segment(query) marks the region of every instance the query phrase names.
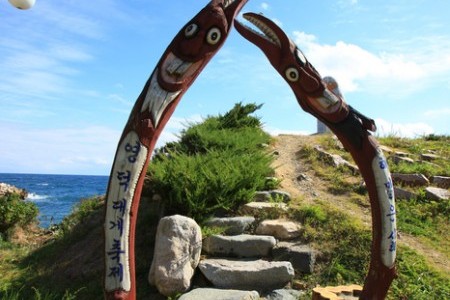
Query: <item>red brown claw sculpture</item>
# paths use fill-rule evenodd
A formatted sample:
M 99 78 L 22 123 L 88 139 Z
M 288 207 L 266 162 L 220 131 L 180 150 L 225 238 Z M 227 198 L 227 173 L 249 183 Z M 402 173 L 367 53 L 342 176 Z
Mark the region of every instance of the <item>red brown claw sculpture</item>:
M 386 160 L 376 141 L 368 131 L 376 131 L 375 122 L 361 114 L 346 103 L 339 91 L 336 81 L 330 77 L 322 79 L 320 75 L 308 61 L 300 50 L 275 23 L 261 15 L 246 12 L 243 17 L 258 28 L 260 33 L 236 21 L 235 27 L 242 36 L 260 48 L 273 66 L 286 81 L 293 91 L 302 109 L 316 117 L 331 129 L 351 154 L 359 168 L 366 183 L 370 199 L 372 214 L 372 235 L 371 258 L 369 269 L 360 298 L 374 300 L 385 299 L 388 290 L 396 274 L 395 264 L 397 235 L 395 202 L 392 182 Z
M 186 90 L 190 87 L 199 74 L 223 44 L 231 29 L 235 17 L 248 0 L 212 0 L 190 21 L 179 32 L 166 49 L 139 96 L 132 110 L 119 142 L 111 172 L 107 191 L 104 228 L 104 285 L 105 299 L 136 299 L 135 260 L 134 253 L 135 231 L 138 207 L 145 176 L 151 155 L 160 134 Z

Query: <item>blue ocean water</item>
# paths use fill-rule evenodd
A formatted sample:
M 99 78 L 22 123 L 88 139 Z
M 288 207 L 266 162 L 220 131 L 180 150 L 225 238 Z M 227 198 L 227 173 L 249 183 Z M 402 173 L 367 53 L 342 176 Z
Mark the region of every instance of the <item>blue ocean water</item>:
M 26 200 L 34 202 L 38 207 L 40 212 L 39 216 L 40 226 L 45 228 L 52 224 L 60 223 L 64 217 L 70 213 L 74 205 L 83 199 L 99 195 L 105 195 L 109 176 L 73 175 L 58 175 L 36 174 L 20 174 L 0 173 L 0 182 L 7 183 L 26 190 L 29 196 Z

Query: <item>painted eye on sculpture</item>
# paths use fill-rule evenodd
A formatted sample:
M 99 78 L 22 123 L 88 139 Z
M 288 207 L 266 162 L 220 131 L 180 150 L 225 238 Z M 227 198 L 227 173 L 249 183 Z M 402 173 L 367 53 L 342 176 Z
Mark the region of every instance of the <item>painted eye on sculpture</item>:
M 212 27 L 208 32 L 206 38 L 207 43 L 211 45 L 215 45 L 216 44 L 220 41 L 221 37 L 221 32 L 219 28 L 215 27 Z
M 185 36 L 189 38 L 190 37 L 194 36 L 196 33 L 198 29 L 198 26 L 196 24 L 192 23 L 193 24 L 190 24 L 186 27 L 184 32 Z
M 288 80 L 292 82 L 294 82 L 298 80 L 299 78 L 299 73 L 297 69 L 293 67 L 289 67 L 285 72 L 285 75 Z

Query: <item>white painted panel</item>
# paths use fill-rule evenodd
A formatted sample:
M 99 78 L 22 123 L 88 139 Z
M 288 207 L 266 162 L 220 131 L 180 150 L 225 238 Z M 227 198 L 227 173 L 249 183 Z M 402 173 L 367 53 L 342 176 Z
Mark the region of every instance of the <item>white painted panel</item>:
M 106 212 L 104 228 L 105 232 L 105 260 L 106 264 L 105 277 L 105 287 L 106 291 L 111 291 L 119 289 L 130 291 L 131 285 L 129 259 L 129 253 L 130 211 L 132 202 L 138 179 L 141 173 L 148 155 L 148 150 L 144 145 L 140 143 L 137 133 L 132 131 L 128 133 L 119 146 L 111 175 L 108 193 L 108 197 L 106 201 Z
M 372 166 L 373 168 L 381 213 L 381 260 L 384 265 L 390 268 L 394 265 L 396 256 L 397 238 L 396 215 L 394 191 L 391 177 L 386 160 L 381 150 L 378 150 L 377 156 L 373 159 Z

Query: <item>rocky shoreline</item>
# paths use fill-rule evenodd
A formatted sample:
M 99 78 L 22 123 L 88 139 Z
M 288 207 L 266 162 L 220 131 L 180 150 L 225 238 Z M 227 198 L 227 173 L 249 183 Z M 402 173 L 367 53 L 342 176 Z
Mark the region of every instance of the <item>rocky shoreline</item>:
M 22 189 L 6 183 L 0 183 L 0 197 L 3 196 L 7 196 L 12 194 L 16 194 L 20 196 L 21 199 L 23 199 L 27 198 L 28 194 L 28 192 L 24 189 Z

